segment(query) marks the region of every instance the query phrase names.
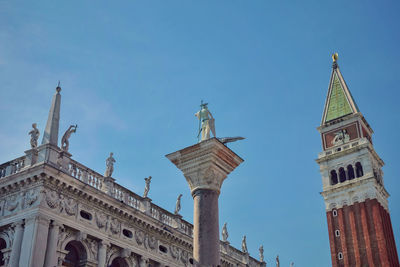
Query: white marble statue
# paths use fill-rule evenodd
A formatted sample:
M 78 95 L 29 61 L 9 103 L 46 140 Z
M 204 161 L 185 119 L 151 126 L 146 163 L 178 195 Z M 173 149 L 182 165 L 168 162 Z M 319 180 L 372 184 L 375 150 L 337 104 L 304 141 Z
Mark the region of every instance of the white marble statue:
M 248 251 L 246 241 L 246 236 L 243 236 L 242 243 L 242 252 L 247 253 L 248 253 Z
M 260 262 L 264 262 L 264 249 L 262 244 L 259 249 Z
M 106 160 L 106 168 L 105 175 L 103 176 L 107 177 L 111 177 L 114 170 L 114 164 L 116 161 L 113 156 L 113 154 L 111 151 L 110 154 L 108 158 Z
M 222 230 L 222 240 L 223 242 L 227 242 L 228 237 L 229 235 L 227 229 L 227 223 L 224 223 Z
M 150 185 L 152 177 L 150 175 L 148 178 L 144 178 L 145 182 L 145 189 L 143 194 L 143 198 L 147 198 L 150 188 Z
M 35 123 L 33 123 L 32 126 L 33 129 L 27 134 L 31 135 L 31 141 L 30 139 L 31 148 L 36 148 L 37 146 L 37 142 L 40 135 L 40 133 L 38 129 L 37 128 L 37 124 Z
M 210 138 L 210 129 L 215 138 L 216 137 L 215 128 L 215 120 L 212 115 L 207 106 L 209 104 L 205 103 L 206 104 L 201 103 L 200 107 L 201 107 L 200 111 L 198 111 L 195 115 L 199 120 L 201 124 L 198 135 L 199 136 L 201 132 L 201 137 L 200 141 L 202 141 L 206 140 Z
M 276 260 L 276 267 L 280 267 L 279 255 L 277 255 Z
M 179 214 L 179 212 L 181 208 L 181 200 L 182 194 L 180 194 L 177 199 L 176 204 L 176 205 L 175 209 L 174 214 L 177 214 L 175 215 Z
M 71 134 L 76 132 L 78 126 L 76 125 L 71 125 L 64 134 L 61 140 L 61 145 L 62 150 L 68 152 L 69 146 L 69 139 L 71 135 Z

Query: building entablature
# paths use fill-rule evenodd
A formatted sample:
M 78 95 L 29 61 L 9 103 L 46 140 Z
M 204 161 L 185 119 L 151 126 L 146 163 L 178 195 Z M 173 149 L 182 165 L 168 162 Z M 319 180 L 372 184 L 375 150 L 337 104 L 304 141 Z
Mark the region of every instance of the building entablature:
M 69 165 L 78 168 L 58 168 L 51 164 L 41 162 L 31 166 L 24 166 L 4 177 L 0 178 L 0 191 L 3 197 L 0 198 L 1 212 L 1 226 L 5 227 L 13 222 L 25 219 L 27 215 L 32 216 L 40 214 L 52 221 L 69 228 L 78 233 L 84 233 L 96 241 L 102 240 L 120 248 L 130 247 L 131 251 L 139 255 L 144 255 L 150 246 L 148 242 L 158 242 L 155 246 L 160 254 L 161 258 L 154 257 L 154 253 L 150 251 L 149 258 L 167 263 L 167 258 L 184 254 L 183 262 L 186 254 L 190 259 L 192 247 L 192 225 L 184 220 L 178 215 L 173 214 L 152 203 L 149 198 L 143 198 L 118 184 L 112 178 L 107 182 L 105 177 L 74 161 L 70 161 Z M 230 246 L 225 252 L 221 251 L 221 258 L 235 265 L 252 261 L 260 266 L 261 263 L 242 252 L 232 253 L 237 250 Z M 166 253 L 159 251 L 160 246 L 166 248 Z M 97 180 L 102 182 L 92 182 Z

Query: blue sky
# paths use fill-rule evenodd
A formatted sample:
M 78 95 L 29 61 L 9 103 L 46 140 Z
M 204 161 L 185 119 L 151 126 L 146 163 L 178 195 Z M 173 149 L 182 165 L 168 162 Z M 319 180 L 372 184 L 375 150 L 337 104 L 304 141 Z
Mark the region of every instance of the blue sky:
M 321 150 L 321 140 L 316 128 L 320 123 L 331 70 L 331 54 L 337 50 L 342 73 L 361 111 L 375 131 L 374 140 L 375 149 L 385 162 L 385 185 L 390 194 L 389 203 L 396 240 L 400 245 L 400 191 L 398 155 L 399 150 L 399 107 L 400 62 L 399 1 L 249 1 L 237 0 L 223 1 L 8 1 L 0 0 L 0 121 L 0 161 L 4 162 L 21 155 L 29 146 L 28 132 L 33 121 L 43 133 L 51 100 L 58 80 L 62 84 L 61 133 L 71 124 L 79 124 L 78 132 L 70 138 L 70 151 L 75 159 L 102 173 L 108 153 L 113 150 L 116 160 L 114 176 L 119 183 L 142 195 L 145 176 L 153 176 L 149 197 L 164 208 L 173 211 L 176 198 L 182 192 L 182 216 L 192 222 L 193 203 L 184 176 L 163 156 L 196 142 L 197 121 L 194 114 L 203 98 L 216 119 L 217 136 L 243 136 L 247 139 L 229 146 L 246 161 L 224 181 L 220 198 L 220 225 L 228 221 L 229 242 L 239 248 L 242 235 L 246 235 L 251 256 L 258 257 L 258 246 L 264 244 L 266 262 L 272 266 L 276 255 L 280 255 L 282 266 L 288 266 L 291 260 L 298 266 L 330 266 L 330 255 L 323 199 L 319 194 L 322 188 L 318 165 L 314 161 Z

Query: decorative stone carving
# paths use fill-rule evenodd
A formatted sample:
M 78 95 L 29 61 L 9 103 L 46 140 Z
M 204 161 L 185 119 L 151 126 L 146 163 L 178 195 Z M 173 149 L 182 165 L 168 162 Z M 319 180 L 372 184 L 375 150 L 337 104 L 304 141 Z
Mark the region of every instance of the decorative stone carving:
M 61 147 L 63 151 L 68 152 L 69 146 L 69 139 L 72 133 L 75 133 L 77 129 L 77 125 L 70 125 L 66 132 L 64 134 L 61 140 Z
M 31 148 L 36 148 L 37 146 L 37 142 L 40 135 L 40 133 L 38 129 L 37 128 L 37 124 L 35 123 L 33 123 L 32 126 L 33 129 L 27 134 L 31 135 L 30 144 L 31 144 Z
M 247 253 L 248 253 L 248 251 L 246 241 L 246 236 L 243 236 L 242 243 L 242 252 Z
M 229 235 L 227 229 L 227 223 L 224 223 L 222 231 L 222 240 L 223 242 L 227 242 L 228 237 Z
M 65 240 L 66 240 L 71 236 L 74 234 L 71 229 L 64 227 L 60 227 L 59 233 L 58 236 L 58 241 L 57 246 L 60 250 Z
M 139 261 L 139 267 L 147 267 L 149 263 L 149 259 L 146 258 L 142 256 Z
M 119 234 L 121 229 L 120 228 L 121 223 L 117 220 L 118 219 L 113 218 L 110 223 L 110 229 L 113 234 Z
M 114 246 L 107 246 L 106 258 L 106 262 L 108 262 L 107 266 L 111 265 L 111 257 L 115 254 L 119 252 L 119 248 L 118 248 Z
M 259 249 L 259 252 L 260 262 L 264 262 L 264 249 L 262 244 Z
M 176 204 L 176 205 L 175 209 L 174 214 L 177 214 L 175 215 L 179 214 L 179 212 L 181 208 L 181 200 L 182 194 L 180 194 L 177 199 Z
M 61 205 L 61 209 L 60 211 L 61 213 L 63 209 L 65 210 L 66 214 L 71 216 L 76 214 L 77 210 L 77 204 L 75 200 L 71 198 L 65 197 L 61 195 L 60 198 Z
M 24 208 L 26 208 L 32 206 L 37 200 L 39 196 L 39 192 L 37 190 L 33 189 L 27 191 L 25 195 L 24 204 Z
M 14 211 L 17 207 L 20 201 L 20 199 L 18 195 L 13 195 L 9 197 L 7 201 L 6 207 L 8 211 Z
M 141 245 L 144 243 L 145 235 L 143 231 L 141 230 L 136 230 L 135 233 L 135 239 L 138 244 Z
M 181 250 L 181 255 L 180 259 L 182 263 L 186 263 L 188 262 L 189 254 L 187 251 L 183 250 Z
M 171 245 L 173 246 L 170 246 L 170 253 L 172 257 L 172 258 L 177 259 L 179 256 L 179 249 L 175 246 Z
M 145 189 L 143 194 L 143 198 L 147 198 L 150 188 L 150 185 L 152 177 L 150 175 L 148 178 L 144 178 L 145 182 Z
M 105 229 L 107 228 L 107 224 L 108 220 L 107 215 L 106 215 L 102 213 L 96 212 L 95 215 L 96 219 L 96 223 L 97 225 L 100 229 L 105 228 Z
M 46 202 L 49 207 L 53 209 L 58 207 L 60 203 L 59 203 L 60 201 L 58 193 L 55 191 L 47 191 L 46 194 Z
M 90 250 L 91 254 L 92 252 L 93 259 L 97 259 L 98 251 L 98 242 L 96 240 L 92 239 L 87 239 L 86 241 L 87 245 Z
M 111 152 L 109 157 L 107 158 L 106 163 L 106 168 L 105 175 L 103 176 L 107 177 L 111 177 L 114 169 L 114 163 L 116 162 L 114 158 L 113 157 L 113 153 Z
M 156 249 L 157 245 L 157 240 L 154 236 L 150 235 L 148 235 L 147 239 L 148 247 L 153 250 Z

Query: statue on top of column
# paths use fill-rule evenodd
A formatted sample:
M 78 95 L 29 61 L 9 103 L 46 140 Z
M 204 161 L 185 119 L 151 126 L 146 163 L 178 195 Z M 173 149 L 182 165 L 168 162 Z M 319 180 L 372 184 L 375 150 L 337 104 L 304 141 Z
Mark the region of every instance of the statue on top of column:
M 227 242 L 228 236 L 229 236 L 227 228 L 227 223 L 224 223 L 222 230 L 222 240 L 223 242 Z
M 242 241 L 242 252 L 247 253 L 248 253 L 248 251 L 246 241 L 246 237 L 244 234 Z
M 33 123 L 32 126 L 33 129 L 27 134 L 31 135 L 31 141 L 30 139 L 31 148 L 36 148 L 37 146 L 37 142 L 40 135 L 40 133 L 38 129 L 37 128 L 37 124 L 35 123 Z
M 279 255 L 277 255 L 276 260 L 276 267 L 280 267 Z
M 200 135 L 201 132 L 201 137 L 200 141 L 202 141 L 206 140 L 210 138 L 210 129 L 215 138 L 216 137 L 215 128 L 215 120 L 210 112 L 207 107 L 208 103 L 203 103 L 203 101 L 201 101 L 200 110 L 195 115 L 199 120 L 199 124 L 198 139 Z
M 182 194 L 180 194 L 177 199 L 176 204 L 176 205 L 175 209 L 174 214 L 178 215 L 181 208 L 181 200 Z
M 145 182 L 145 189 L 143 194 L 143 198 L 147 198 L 150 188 L 150 185 L 152 177 L 150 175 L 148 178 L 144 178 Z
M 61 147 L 63 151 L 68 152 L 69 146 L 69 139 L 72 133 L 75 133 L 77 129 L 78 125 L 77 124 L 75 125 L 70 125 L 66 132 L 64 134 L 61 140 Z
M 107 177 L 111 177 L 114 169 L 114 164 L 116 161 L 113 156 L 113 152 L 110 152 L 110 156 L 106 159 L 106 168 L 105 175 L 103 176 Z

